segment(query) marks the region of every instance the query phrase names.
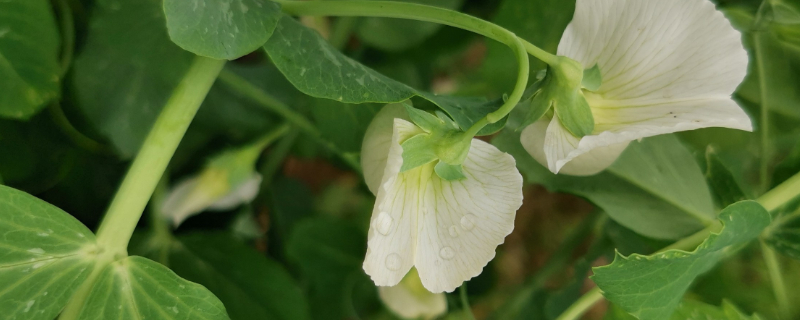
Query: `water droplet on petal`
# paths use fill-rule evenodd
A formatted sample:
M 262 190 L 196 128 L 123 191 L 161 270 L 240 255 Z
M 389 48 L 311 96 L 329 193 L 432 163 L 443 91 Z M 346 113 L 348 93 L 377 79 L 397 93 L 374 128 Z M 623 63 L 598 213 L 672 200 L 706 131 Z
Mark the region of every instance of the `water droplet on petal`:
M 459 231 L 457 226 L 453 225 L 454 226 L 450 226 L 448 230 L 451 237 L 455 237 L 454 238 L 459 236 Z
M 374 221 L 374 227 L 380 234 L 385 235 L 389 234 L 392 224 L 393 220 L 390 215 L 386 212 L 380 212 L 378 216 Z
M 396 271 L 400 269 L 401 263 L 402 263 L 401 258 L 398 253 L 393 253 L 389 255 L 386 258 L 385 262 L 386 268 L 392 271 Z
M 452 259 L 455 255 L 455 251 L 450 247 L 443 247 L 440 251 L 440 253 L 439 253 L 442 258 L 446 260 Z
M 472 214 L 467 213 L 469 214 L 467 214 L 461 218 L 460 222 L 462 227 L 467 231 L 468 231 L 472 230 L 475 226 L 475 216 Z

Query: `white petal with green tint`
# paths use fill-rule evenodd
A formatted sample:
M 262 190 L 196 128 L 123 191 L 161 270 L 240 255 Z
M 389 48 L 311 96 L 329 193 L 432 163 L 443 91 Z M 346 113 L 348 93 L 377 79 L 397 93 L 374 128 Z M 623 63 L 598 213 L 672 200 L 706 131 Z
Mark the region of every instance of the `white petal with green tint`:
M 383 107 L 374 117 L 367 128 L 362 145 L 361 159 L 361 163 L 366 183 L 369 189 L 373 194 L 377 194 L 378 188 L 381 182 L 386 165 L 390 147 L 392 142 L 392 128 L 395 118 L 410 120 L 403 104 L 390 104 Z
M 447 310 L 447 302 L 445 293 L 432 293 L 423 287 L 418 273 L 416 269 L 412 269 L 399 284 L 391 287 L 383 286 L 378 288 L 379 297 L 387 308 L 400 317 L 408 319 L 432 319 L 444 314 Z
M 574 18 L 566 30 L 558 47 L 558 54 L 577 60 L 586 68 L 598 66 L 603 81 L 597 90 L 585 93 L 595 119 L 595 128 L 592 134 L 584 137 L 579 141 L 557 125 L 549 127 L 544 143 L 548 169 L 558 173 L 566 164 L 595 149 L 610 148 L 601 153 L 614 154 L 621 143 L 655 135 L 711 127 L 721 127 L 751 131 L 752 126 L 748 117 L 730 97 L 747 72 L 748 57 L 742 46 L 741 36 L 709 0 L 668 1 L 652 0 L 578 0 Z M 586 163 L 591 167 L 569 170 L 581 172 L 597 172 L 597 163 Z
M 473 139 L 469 153 L 463 164 L 463 172 L 467 179 L 447 182 L 434 173 L 435 161 L 425 165 L 400 173 L 403 160 L 401 142 L 424 131 L 404 120 L 395 119 L 393 136 L 387 163 L 374 207 L 368 241 L 368 250 L 363 267 L 378 286 L 393 286 L 400 282 L 412 266 L 416 266 L 424 287 L 434 293 L 445 291 L 451 292 L 465 281 L 480 274 L 483 268 L 495 255 L 495 249 L 512 230 L 515 213 L 522 203 L 522 178 L 516 168 L 513 157 L 482 141 Z
M 0 307 L 2 318 L 22 320 L 29 319 L 52 319 L 57 316 L 83 281 L 89 276 L 95 264 L 96 242 L 94 234 L 76 219 L 59 209 L 26 193 L 0 185 Z

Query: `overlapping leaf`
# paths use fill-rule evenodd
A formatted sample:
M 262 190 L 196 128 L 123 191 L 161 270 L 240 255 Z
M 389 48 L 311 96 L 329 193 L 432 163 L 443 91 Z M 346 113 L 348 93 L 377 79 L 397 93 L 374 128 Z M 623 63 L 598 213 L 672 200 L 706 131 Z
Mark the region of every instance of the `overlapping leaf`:
M 658 239 L 678 239 L 703 228 L 703 221 L 710 221 L 714 219 L 714 211 L 713 202 L 702 172 L 689 151 L 673 135 L 665 135 L 648 138 L 638 142 L 633 142 L 614 164 L 604 172 L 590 177 L 578 177 L 552 174 L 533 159 L 522 147 L 519 142 L 519 134 L 507 130 L 494 139 L 493 143 L 501 150 L 514 155 L 518 166 L 529 182 L 541 184 L 554 191 L 572 193 L 586 198 L 602 208 L 618 223 L 643 235 Z
M 468 128 L 488 113 L 502 106 L 502 100 L 489 101 L 482 98 L 456 97 L 446 97 L 418 91 L 406 85 L 385 76 L 344 55 L 329 44 L 316 32 L 302 25 L 289 16 L 284 16 L 279 22 L 274 34 L 266 44 L 265 48 L 273 62 L 294 86 L 304 93 L 314 97 L 330 99 L 346 103 L 389 103 L 400 102 L 415 96 L 420 96 L 436 104 L 450 115 L 462 129 Z M 478 135 L 492 134 L 504 126 L 504 120 L 484 128 Z
M 59 95 L 59 77 L 58 53 L 60 41 L 49 0 L 8 0 L 0 3 L 0 58 L 0 116 L 18 119 L 27 119 L 43 108 L 47 102 Z
M 277 3 L 271 1 L 251 0 L 164 0 L 164 9 L 169 33 L 171 40 L 184 49 L 199 55 L 219 59 L 236 59 L 259 48 L 268 40 L 282 14 Z
M 78 287 L 89 275 L 93 269 L 96 250 L 95 237 L 86 227 L 70 215 L 51 205 L 26 193 L 0 185 L 0 309 L 4 318 L 21 320 L 30 319 L 52 319 L 56 317 Z
M 693 252 L 671 250 L 649 256 L 635 254 L 625 257 L 618 254 L 613 263 L 609 265 L 592 269 L 594 273 L 592 279 L 603 292 L 605 297 L 639 319 L 669 319 L 681 300 L 684 294 L 696 277 L 712 268 L 730 251 L 758 237 L 762 230 L 770 224 L 771 219 L 769 213 L 759 204 L 753 201 L 742 201 L 728 207 L 721 212 L 719 217 L 725 227 L 717 234 L 712 234 Z

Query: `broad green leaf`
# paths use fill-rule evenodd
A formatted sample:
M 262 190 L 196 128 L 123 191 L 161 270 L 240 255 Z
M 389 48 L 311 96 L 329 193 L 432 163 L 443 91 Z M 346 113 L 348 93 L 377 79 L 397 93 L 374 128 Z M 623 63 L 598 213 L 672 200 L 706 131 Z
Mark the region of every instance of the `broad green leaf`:
M 305 27 L 291 17 L 285 15 L 279 22 L 273 35 L 264 47 L 274 63 L 294 86 L 304 93 L 314 97 L 330 99 L 346 103 L 397 103 L 415 96 L 419 96 L 437 105 L 446 112 L 465 130 L 488 113 L 498 109 L 502 104 L 502 100 L 489 101 L 482 98 L 456 97 L 445 97 L 419 91 L 383 75 L 342 54 L 330 45 L 315 31 Z M 502 128 L 505 123 L 505 119 L 482 129 L 478 134 L 483 135 L 490 134 Z
M 132 157 L 138 149 L 173 90 L 188 69 L 193 55 L 179 48 L 168 39 L 160 0 L 116 0 L 112 1 L 98 1 L 90 19 L 84 47 L 77 55 L 73 67 L 73 80 L 77 104 L 94 126 L 109 139 L 123 157 Z
M 224 306 L 211 292 L 201 285 L 182 279 L 167 267 L 146 258 L 131 256 L 111 263 L 101 272 L 78 318 L 82 320 L 131 319 L 157 319 L 168 320 L 177 319 L 222 320 L 229 319 Z
M 749 199 L 742 190 L 738 182 L 728 168 L 721 161 L 713 148 L 709 146 L 706 151 L 706 170 L 705 175 L 710 187 L 717 202 L 721 207 L 725 207 L 736 202 Z
M 778 217 L 778 222 L 774 225 L 770 227 L 768 234 L 765 238 L 765 241 L 779 252 L 794 259 L 800 260 L 800 214 L 796 213 L 779 218 Z
M 194 233 L 169 239 L 162 239 L 152 236 L 135 246 L 138 251 L 152 258 L 161 260 L 180 276 L 190 281 L 196 282 L 206 287 L 222 301 L 232 320 L 267 319 L 276 319 L 297 320 L 309 319 L 309 307 L 304 296 L 288 272 L 278 263 L 260 254 L 226 233 L 216 232 L 214 233 Z
M 360 19 L 356 32 L 360 39 L 366 44 L 373 47 L 388 51 L 399 51 L 411 48 L 420 44 L 426 39 L 438 31 L 443 26 L 440 24 L 403 19 L 368 17 Z M 401 1 L 441 7 L 451 9 L 457 9 L 463 2 L 463 0 L 401 0 Z
M 530 183 L 539 183 L 553 191 L 570 193 L 586 198 L 607 212 L 610 217 L 620 224 L 644 236 L 659 239 L 679 239 L 701 229 L 703 225 L 698 219 L 713 220 L 715 216 L 713 202 L 702 172 L 691 154 L 674 135 L 663 135 L 644 139 L 640 142 L 632 142 L 628 148 L 610 168 L 599 174 L 587 177 L 578 177 L 563 175 L 554 175 L 538 163 L 524 150 L 519 142 L 519 133 L 505 130 L 492 141 L 501 150 L 514 155 L 518 167 Z
M 257 49 L 269 39 L 282 15 L 279 5 L 271 1 L 249 0 L 164 0 L 163 6 L 170 38 L 180 47 L 195 54 L 212 58 L 233 60 Z
M 679 305 L 669 320 L 757 320 L 762 319 L 756 315 L 748 316 L 740 311 L 737 307 L 724 299 L 720 307 L 693 300 L 684 299 Z M 603 320 L 635 320 L 636 318 L 627 313 L 621 308 L 612 304 Z
M 0 19 L 0 93 L 0 117 L 19 119 L 27 119 L 43 108 L 45 104 L 59 95 L 59 75 L 60 71 L 58 63 L 59 47 L 59 37 L 50 3 L 45 0 L 10 0 L 0 2 L 0 11 L 3 15 Z
M 4 318 L 21 320 L 28 319 L 51 319 L 55 318 L 79 286 L 89 275 L 94 268 L 96 249 L 95 236 L 80 222 L 65 212 L 26 193 L 0 185 L 0 309 Z
M 335 319 L 352 318 L 352 303 L 351 296 L 354 283 L 365 277 L 362 268 L 362 264 L 365 252 L 366 235 L 358 228 L 346 222 L 330 218 L 313 218 L 302 221 L 294 228 L 287 241 L 285 250 L 288 258 L 299 266 L 303 276 L 309 284 L 309 301 L 312 308 L 312 314 L 315 319 Z
M 639 319 L 669 319 L 685 293 L 697 276 L 711 269 L 731 250 L 756 238 L 771 221 L 769 213 L 759 204 L 753 201 L 742 201 L 728 207 L 720 213 L 719 218 L 724 226 L 719 233 L 710 235 L 705 241 L 692 252 L 672 250 L 648 256 L 633 254 L 627 257 L 618 254 L 610 265 L 594 268 L 592 279 L 603 292 L 605 297 Z

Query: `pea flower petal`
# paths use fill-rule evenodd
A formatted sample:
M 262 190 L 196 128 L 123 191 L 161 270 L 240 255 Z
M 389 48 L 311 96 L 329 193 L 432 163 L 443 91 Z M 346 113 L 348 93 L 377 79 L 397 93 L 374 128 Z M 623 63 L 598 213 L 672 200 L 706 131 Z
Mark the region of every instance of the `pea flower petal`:
M 480 274 L 483 268 L 495 255 L 495 249 L 513 229 L 513 223 L 516 211 L 522 204 L 522 178 L 516 167 L 514 158 L 483 141 L 473 139 L 469 152 L 462 166 L 465 179 L 453 181 L 442 180 L 434 171 L 435 161 L 401 173 L 400 169 L 403 163 L 401 142 L 424 131 L 412 123 L 395 117 L 392 126 L 382 128 L 393 131 L 387 149 L 371 148 L 374 137 L 365 137 L 361 159 L 380 159 L 380 153 L 387 152 L 386 160 L 378 188 L 368 236 L 368 249 L 363 266 L 377 286 L 393 286 L 398 284 L 412 267 L 416 267 L 424 287 L 431 292 L 451 292 L 465 281 Z M 364 163 L 366 182 L 374 181 L 377 170 L 371 169 Z M 385 138 L 385 134 L 376 131 L 371 134 L 379 134 Z M 372 122 L 384 121 L 380 116 Z
M 190 177 L 180 182 L 168 192 L 160 209 L 161 214 L 172 222 L 176 227 L 188 218 L 207 210 L 216 211 L 230 210 L 242 204 L 251 202 L 258 193 L 261 181 L 261 175 L 255 172 L 243 182 L 235 186 L 229 186 L 227 176 L 224 172 L 217 173 L 213 170 L 208 170 L 197 176 Z
M 445 293 L 432 293 L 423 287 L 420 278 L 416 269 L 412 268 L 400 283 L 394 286 L 383 286 L 378 288 L 379 297 L 387 308 L 400 317 L 408 319 L 432 319 L 443 314 L 447 311 L 447 303 Z
M 748 58 L 741 41 L 741 36 L 710 1 L 704 0 L 665 1 L 661 0 L 578 0 L 573 20 L 566 29 L 558 47 L 558 54 L 578 61 L 587 69 L 597 64 L 603 81 L 597 90 L 584 92 L 595 120 L 595 128 L 591 135 L 578 139 L 563 128 L 556 117 L 549 120 L 545 135 L 523 137 L 523 145 L 535 158 L 541 144 L 547 160 L 537 159 L 553 171 L 581 175 L 597 173 L 612 163 L 621 153 L 628 142 L 650 136 L 709 127 L 720 127 L 752 131 L 752 125 L 748 116 L 730 97 L 746 74 Z M 542 129 L 526 128 L 527 135 Z M 568 168 L 571 161 L 577 162 Z

